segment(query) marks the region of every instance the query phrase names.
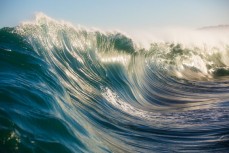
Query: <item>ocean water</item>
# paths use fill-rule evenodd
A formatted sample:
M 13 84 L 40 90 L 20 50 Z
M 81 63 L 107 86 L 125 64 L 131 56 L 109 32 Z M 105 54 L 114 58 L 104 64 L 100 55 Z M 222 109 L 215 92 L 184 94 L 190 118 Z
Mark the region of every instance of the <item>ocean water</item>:
M 0 153 L 28 153 L 32 152 L 43 153 L 66 153 L 91 152 L 95 153 L 108 152 L 169 152 L 214 152 L 225 153 L 229 152 L 229 44 L 224 43 L 211 47 L 206 44 L 202 46 L 187 46 L 181 43 L 167 42 L 152 42 L 148 48 L 139 47 L 132 38 L 117 32 L 105 32 L 83 28 L 78 28 L 61 21 L 57 21 L 44 15 L 38 15 L 34 21 L 26 22 L 11 28 L 7 27 L 0 29 Z

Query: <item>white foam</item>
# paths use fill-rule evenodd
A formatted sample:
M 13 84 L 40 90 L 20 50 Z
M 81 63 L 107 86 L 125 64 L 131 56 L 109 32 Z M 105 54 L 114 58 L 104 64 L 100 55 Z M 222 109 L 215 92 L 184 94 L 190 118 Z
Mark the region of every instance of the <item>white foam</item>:
M 224 47 L 229 44 L 229 30 L 227 30 L 209 31 L 186 28 L 178 27 L 180 28 L 171 27 L 169 28 L 155 28 L 147 29 L 141 30 L 143 29 L 128 30 L 127 28 L 127 31 L 131 37 L 135 40 L 135 42 L 147 49 L 149 48 L 152 42 L 161 43 L 169 42 L 174 43 L 180 43 L 186 46 L 187 47 L 195 46 L 206 49 L 206 47 L 210 48 L 215 47 Z

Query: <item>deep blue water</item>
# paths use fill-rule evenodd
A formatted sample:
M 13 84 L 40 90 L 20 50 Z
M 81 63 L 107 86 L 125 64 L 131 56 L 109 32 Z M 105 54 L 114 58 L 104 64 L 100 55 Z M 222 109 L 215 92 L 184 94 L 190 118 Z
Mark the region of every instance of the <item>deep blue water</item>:
M 88 31 L 84 29 L 78 29 L 42 16 L 38 21 L 21 25 L 13 28 L 0 28 L 0 153 L 17 152 L 24 153 L 35 152 L 39 153 L 46 152 L 60 153 L 81 152 L 186 152 L 212 152 L 227 153 L 229 149 L 229 69 L 223 57 L 220 50 L 216 54 L 210 55 L 202 54 L 201 50 L 197 48 L 193 49 L 184 47 L 180 44 L 166 43 L 162 44 L 152 43 L 150 49 L 137 48 L 132 39 L 120 33 L 104 33 L 97 31 Z M 196 58 L 199 63 L 190 65 L 186 63 Z M 226 44 L 225 52 L 229 53 L 229 48 Z

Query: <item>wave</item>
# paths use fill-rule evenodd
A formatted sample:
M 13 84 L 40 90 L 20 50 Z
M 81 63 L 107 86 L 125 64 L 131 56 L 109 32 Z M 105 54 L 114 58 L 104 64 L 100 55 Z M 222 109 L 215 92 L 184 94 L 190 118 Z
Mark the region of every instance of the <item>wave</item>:
M 221 74 L 217 75 L 220 68 L 226 72 L 229 65 L 229 47 L 226 41 L 217 44 L 220 45 L 210 46 L 206 46 L 209 44 L 196 44 L 186 47 L 186 42 L 184 46 L 180 42 L 174 43 L 173 41 L 167 42 L 156 42 L 150 43 L 150 47 L 148 49 L 137 47 L 133 40 L 121 33 L 115 32 L 105 32 L 81 28 L 77 28 L 68 23 L 56 21 L 42 14 L 38 14 L 36 18 L 35 22 L 24 22 L 21 26 L 17 27 L 16 32 L 29 38 L 33 45 L 43 45 L 45 50 L 53 50 L 53 47 L 70 52 L 72 50 L 79 50 L 83 51 L 88 50 L 94 50 L 97 56 L 101 57 L 102 61 L 127 61 L 128 55 L 133 56 L 136 52 L 135 56 L 147 56 L 147 60 L 159 64 L 167 69 L 175 75 L 179 77 L 187 77 L 190 72 L 198 72 L 205 77 L 221 76 Z M 227 73 L 222 74 L 227 76 Z M 198 74 L 192 74 L 198 76 Z
M 206 44 L 198 45 L 188 45 L 171 41 L 161 42 L 151 42 L 149 48 L 141 47 L 134 39 L 119 32 L 113 32 L 77 27 L 63 21 L 57 21 L 43 14 L 38 14 L 33 22 L 24 22 L 19 26 L 11 28 L 1 28 L 0 33 L 0 56 L 1 60 L 0 73 L 0 152 L 7 152 L 184 152 L 195 152 L 199 151 L 208 152 L 227 152 L 229 139 L 228 117 L 229 109 L 228 101 L 229 83 L 228 79 L 229 71 L 229 47 L 227 43 L 211 46 Z

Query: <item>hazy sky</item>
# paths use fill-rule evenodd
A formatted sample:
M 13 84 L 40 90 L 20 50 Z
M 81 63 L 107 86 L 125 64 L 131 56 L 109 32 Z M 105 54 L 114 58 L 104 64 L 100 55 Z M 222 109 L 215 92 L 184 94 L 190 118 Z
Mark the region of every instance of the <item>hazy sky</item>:
M 0 0 L 0 27 L 7 26 L 14 26 L 21 22 L 32 18 L 36 12 L 41 12 L 53 18 L 65 20 L 74 24 L 78 24 L 102 28 L 139 28 L 162 27 L 172 26 L 191 27 L 197 28 L 204 26 L 224 24 L 229 24 L 229 0 L 33 0 Z

